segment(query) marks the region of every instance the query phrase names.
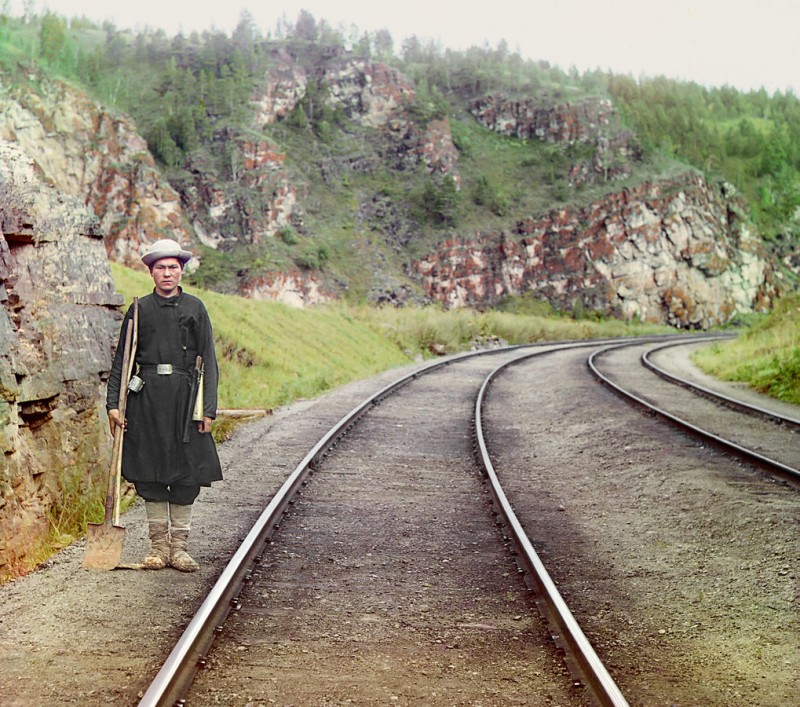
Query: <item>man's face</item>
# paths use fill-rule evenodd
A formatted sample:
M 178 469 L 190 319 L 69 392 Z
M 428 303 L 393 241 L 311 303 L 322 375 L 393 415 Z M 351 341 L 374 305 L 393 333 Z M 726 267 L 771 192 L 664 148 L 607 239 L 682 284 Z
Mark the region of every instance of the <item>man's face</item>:
M 177 293 L 182 274 L 182 269 L 180 261 L 176 258 L 162 258 L 154 263 L 152 267 L 151 274 L 154 281 L 157 294 L 163 297 L 169 297 L 173 296 Z

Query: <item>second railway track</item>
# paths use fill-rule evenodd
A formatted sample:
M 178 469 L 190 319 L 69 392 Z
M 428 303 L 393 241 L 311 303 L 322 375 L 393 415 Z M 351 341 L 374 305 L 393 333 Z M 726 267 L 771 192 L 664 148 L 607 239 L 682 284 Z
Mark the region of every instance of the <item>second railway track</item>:
M 800 481 L 800 420 L 794 415 L 777 412 L 781 405 L 773 403 L 771 412 L 750 402 L 707 389 L 657 366 L 650 360 L 651 354 L 668 353 L 659 345 L 644 343 L 628 345 L 614 345 L 597 350 L 588 360 L 589 366 L 596 376 L 606 382 L 617 390 L 683 428 L 705 436 L 705 440 L 795 481 Z
M 512 366 L 494 383 L 485 414 L 490 448 L 497 473 L 530 539 L 582 627 L 631 704 L 664 705 L 764 705 L 796 703 L 800 690 L 800 654 L 797 650 L 800 501 L 795 487 L 698 441 L 625 402 L 589 375 L 586 350 L 574 350 L 533 358 Z

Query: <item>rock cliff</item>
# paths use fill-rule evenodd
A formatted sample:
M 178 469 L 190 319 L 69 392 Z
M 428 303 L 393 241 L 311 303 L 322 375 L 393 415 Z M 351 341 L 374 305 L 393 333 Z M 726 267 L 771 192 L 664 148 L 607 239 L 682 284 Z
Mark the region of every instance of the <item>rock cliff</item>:
M 150 243 L 161 238 L 172 238 L 182 243 L 190 243 L 191 235 L 178 193 L 160 174 L 144 140 L 127 117 L 109 112 L 82 92 L 62 82 L 49 79 L 39 74 L 30 74 L 12 82 L 0 75 L 0 138 L 17 143 L 33 161 L 44 180 L 66 194 L 76 197 L 98 217 L 108 253 L 112 259 L 128 265 L 139 264 L 139 257 Z
M 525 140 L 532 139 L 574 147 L 580 145 L 591 147 L 591 155 L 576 159 L 568 175 L 569 183 L 575 187 L 627 177 L 632 173 L 633 163 L 641 158 L 641 151 L 631 132 L 621 125 L 609 99 L 586 98 L 576 102 L 545 106 L 530 98 L 513 99 L 500 95 L 492 94 L 471 103 L 471 111 L 480 124 L 499 133 Z
M 364 126 L 376 128 L 386 126 L 401 110 L 405 101 L 413 99 L 414 89 L 408 80 L 397 70 L 389 67 L 385 63 L 359 59 L 345 55 L 340 55 L 325 66 L 322 79 L 330 88 L 329 103 L 334 107 L 341 106 L 348 117 Z
M 244 282 L 240 290 L 240 294 L 250 299 L 278 301 L 291 306 L 300 307 L 329 303 L 336 300 L 336 295 L 327 289 L 319 276 L 312 273 L 305 273 L 298 271 L 289 272 L 271 272 L 248 279 Z
M 107 469 L 110 442 L 104 405 L 105 385 L 118 330 L 122 300 L 114 289 L 98 220 L 81 202 L 46 185 L 37 177 L 33 161 L 17 146 L 0 139 L 0 454 L 0 575 L 12 573 L 17 562 L 30 556 L 49 529 L 47 513 L 57 507 L 68 487 L 85 488 L 88 478 L 102 476 Z
M 218 141 L 225 144 L 230 156 L 230 162 L 226 169 L 228 180 L 221 180 L 218 171 L 194 157 L 187 166 L 193 181 L 181 184 L 181 202 L 198 240 L 207 246 L 216 249 L 233 242 L 256 243 L 275 235 L 280 228 L 297 220 L 298 192 L 284 168 L 285 154 L 272 142 L 266 139 L 256 140 L 227 131 L 217 136 Z
M 183 178 L 173 186 L 162 177 L 134 125 L 123 116 L 112 115 L 69 86 L 42 77 L 12 85 L 0 98 L 0 134 L 24 147 L 47 182 L 80 199 L 98 217 L 110 258 L 132 265 L 149 242 L 162 236 L 223 250 L 238 244 L 260 244 L 288 226 L 303 228 L 306 191 L 286 167 L 287 154 L 259 128 L 286 120 L 307 97 L 311 85 L 330 107 L 372 135 L 381 147 L 353 155 L 347 165 L 323 159 L 319 170 L 325 183 L 339 183 L 351 171 L 373 172 L 386 167 L 411 171 L 422 165 L 429 174 L 451 179 L 460 188 L 459 159 L 447 119 L 413 119 L 414 87 L 398 70 L 339 51 L 323 52 L 315 65 L 305 65 L 281 49 L 251 98 L 255 111 L 249 132 L 226 129 L 214 135 L 214 142 L 229 159 L 222 168 L 204 152 L 193 156 L 185 166 Z M 525 217 L 504 234 L 460 234 L 406 266 L 411 279 L 375 289 L 382 301 L 414 301 L 413 282 L 418 282 L 425 297 L 454 306 L 489 306 L 505 295 L 535 291 L 561 308 L 580 304 L 601 312 L 691 327 L 703 327 L 728 320 L 733 313 L 766 306 L 774 292 L 770 267 L 749 233 L 742 203 L 696 176 L 614 190 L 590 205 Z M 531 98 L 515 99 L 492 93 L 469 105 L 474 118 L 489 129 L 523 140 L 540 140 L 559 145 L 574 159 L 567 178 L 573 186 L 606 183 L 628 175 L 641 157 L 635 138 L 622 127 L 609 100 L 588 98 L 571 104 L 541 105 Z M 335 299 L 340 281 L 294 267 L 281 272 L 266 268 L 241 275 L 238 292 L 247 297 L 268 297 L 302 306 Z M 400 213 L 383 195 L 359 194 L 355 223 L 382 234 L 387 245 L 401 255 L 421 236 L 421 225 L 407 213 Z M 376 272 L 374 279 L 390 283 L 399 272 Z
M 767 310 L 775 293 L 771 269 L 744 217 L 744 204 L 730 193 L 731 186 L 712 187 L 697 173 L 688 173 L 684 177 L 662 182 L 647 183 L 612 194 L 583 208 L 566 208 L 519 221 L 512 232 L 481 234 L 470 240 L 452 239 L 441 244 L 435 252 L 412 262 L 410 270 L 421 279 L 431 300 L 450 306 L 488 307 L 498 303 L 505 296 L 531 292 L 568 311 L 578 307 L 606 314 L 693 329 L 703 329 L 728 322 L 735 313 Z

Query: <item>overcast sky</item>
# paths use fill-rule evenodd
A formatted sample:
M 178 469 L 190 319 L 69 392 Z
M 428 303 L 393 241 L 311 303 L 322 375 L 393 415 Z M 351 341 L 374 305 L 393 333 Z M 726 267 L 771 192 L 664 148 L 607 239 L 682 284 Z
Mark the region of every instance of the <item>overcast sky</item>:
M 48 9 L 67 18 L 84 15 L 99 22 L 110 18 L 119 29 L 163 28 L 169 35 L 216 28 L 230 34 L 245 9 L 249 11 L 263 35 L 273 30 L 282 15 L 293 22 L 302 8 L 319 20 L 324 18 L 334 27 L 355 25 L 362 31 L 389 29 L 398 52 L 403 39 L 414 35 L 456 50 L 487 43 L 493 47 L 503 38 L 525 58 L 548 61 L 568 70 L 573 65 L 581 71 L 597 68 L 639 77 L 660 75 L 694 81 L 709 86 L 731 85 L 744 91 L 764 87 L 770 92 L 791 90 L 800 97 L 800 3 L 795 0 L 561 0 L 505 0 L 501 2 L 475 2 L 471 0 L 31 0 L 9 0 L 13 15 L 20 15 L 25 4 L 31 4 L 39 14 Z

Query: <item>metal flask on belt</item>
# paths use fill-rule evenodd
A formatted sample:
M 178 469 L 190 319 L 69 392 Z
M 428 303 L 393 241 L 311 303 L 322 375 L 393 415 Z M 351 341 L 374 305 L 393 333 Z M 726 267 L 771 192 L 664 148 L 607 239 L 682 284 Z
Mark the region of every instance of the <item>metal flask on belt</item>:
M 141 391 L 144 385 L 144 380 L 137 375 L 133 375 L 130 380 L 128 384 L 128 391 L 135 393 L 137 393 Z

